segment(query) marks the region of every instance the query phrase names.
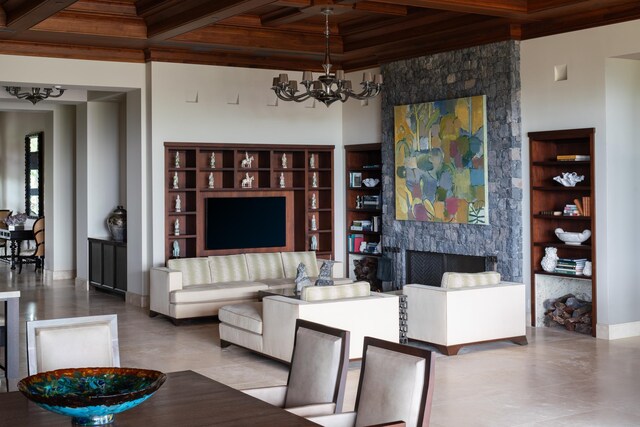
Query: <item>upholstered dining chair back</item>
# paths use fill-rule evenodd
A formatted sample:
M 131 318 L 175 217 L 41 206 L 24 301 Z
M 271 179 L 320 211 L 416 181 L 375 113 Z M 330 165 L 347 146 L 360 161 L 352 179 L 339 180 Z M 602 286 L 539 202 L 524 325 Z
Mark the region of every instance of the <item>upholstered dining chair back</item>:
M 44 257 L 45 241 L 45 217 L 40 217 L 34 222 L 33 227 L 34 238 L 36 246 L 33 256 L 38 257 Z
M 52 370 L 66 368 L 95 367 L 119 367 L 120 363 L 117 324 L 117 314 L 107 315 L 31 321 L 27 322 L 27 354 L 29 375 Z
M 335 412 L 340 412 L 342 407 L 348 367 L 349 343 L 349 331 L 333 328 L 297 318 L 293 355 L 287 385 L 287 390 L 284 407 L 287 408 L 316 403 L 331 402 L 336 404 Z

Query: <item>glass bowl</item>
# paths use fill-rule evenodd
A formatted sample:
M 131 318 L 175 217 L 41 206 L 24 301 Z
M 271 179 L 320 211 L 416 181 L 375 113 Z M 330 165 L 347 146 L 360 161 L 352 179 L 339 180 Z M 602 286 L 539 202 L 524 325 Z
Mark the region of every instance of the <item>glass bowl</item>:
M 62 369 L 39 373 L 22 379 L 18 384 L 18 389 L 29 399 L 45 409 L 63 415 L 73 417 L 73 424 L 86 426 L 101 425 L 113 422 L 115 414 L 129 409 L 141 403 L 153 395 L 166 380 L 166 375 L 158 371 L 133 368 L 103 367 L 105 368 L 82 368 Z

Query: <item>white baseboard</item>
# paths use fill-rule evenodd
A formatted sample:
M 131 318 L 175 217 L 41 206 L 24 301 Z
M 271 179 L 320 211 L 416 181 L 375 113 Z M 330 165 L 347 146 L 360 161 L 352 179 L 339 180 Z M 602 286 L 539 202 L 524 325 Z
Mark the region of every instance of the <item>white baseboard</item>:
M 75 287 L 80 290 L 83 290 L 88 291 L 89 289 L 89 281 L 86 279 L 84 279 L 76 277 L 75 280 Z
M 598 324 L 596 327 L 596 336 L 600 339 L 611 340 L 634 337 L 640 336 L 640 320 L 635 322 L 631 322 L 619 324 L 608 325 Z
M 140 295 L 135 293 L 129 292 L 127 292 L 125 296 L 125 302 L 132 305 L 144 308 L 149 306 L 149 296 L 147 295 Z
M 44 271 L 44 280 L 64 280 L 75 279 L 76 275 L 76 270 L 60 271 L 45 270 Z

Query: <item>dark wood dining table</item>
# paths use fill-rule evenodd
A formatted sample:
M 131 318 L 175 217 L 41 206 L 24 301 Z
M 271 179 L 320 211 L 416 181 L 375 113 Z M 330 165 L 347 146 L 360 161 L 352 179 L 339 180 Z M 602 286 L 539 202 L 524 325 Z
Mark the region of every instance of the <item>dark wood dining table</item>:
M 9 241 L 9 245 L 11 253 L 11 255 L 3 257 L 10 259 L 11 266 L 11 270 L 15 270 L 16 266 L 16 262 L 20 254 L 20 245 L 22 241 L 30 240 L 34 240 L 34 234 L 32 229 L 28 229 L 10 230 L 6 228 L 0 228 L 0 239 L 4 239 Z
M 135 426 L 164 427 L 247 426 L 253 427 L 266 426 L 318 426 L 315 423 L 259 400 L 242 392 L 192 371 L 182 371 L 167 374 L 167 380 L 153 396 L 141 404 L 129 410 L 115 415 L 114 423 L 109 425 L 116 427 Z M 53 413 L 38 406 L 29 400 L 19 392 L 0 393 L 0 426 L 44 426 L 53 427 L 58 426 L 71 427 L 71 418 Z

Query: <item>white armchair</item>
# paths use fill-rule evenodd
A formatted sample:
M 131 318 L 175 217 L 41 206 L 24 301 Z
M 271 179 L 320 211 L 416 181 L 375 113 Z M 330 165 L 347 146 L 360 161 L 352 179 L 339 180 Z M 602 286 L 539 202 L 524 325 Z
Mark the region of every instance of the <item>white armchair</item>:
M 349 331 L 333 328 L 323 325 L 298 319 L 296 323 L 295 341 L 287 385 L 243 390 L 244 392 L 273 405 L 283 408 L 300 416 L 311 416 L 329 414 L 341 411 L 344 395 L 348 365 Z
M 524 283 L 501 282 L 499 273 L 493 272 L 483 273 L 444 273 L 441 287 L 429 286 L 417 284 L 408 284 L 403 287 L 403 294 L 407 295 L 408 339 L 422 341 L 435 347 L 444 354 L 455 355 L 463 346 L 485 342 L 508 340 L 521 345 L 527 344 L 526 333 L 526 308 Z

